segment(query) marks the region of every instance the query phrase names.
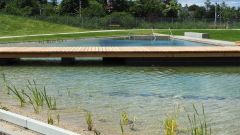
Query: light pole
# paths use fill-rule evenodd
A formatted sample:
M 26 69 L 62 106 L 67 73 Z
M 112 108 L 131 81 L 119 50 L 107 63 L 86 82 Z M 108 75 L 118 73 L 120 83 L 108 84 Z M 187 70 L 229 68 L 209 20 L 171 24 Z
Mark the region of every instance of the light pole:
M 81 19 L 82 15 L 81 12 L 82 4 L 81 0 L 79 0 L 79 14 Z
M 216 28 L 217 22 L 217 2 L 216 0 L 215 7 L 215 15 L 214 24 Z

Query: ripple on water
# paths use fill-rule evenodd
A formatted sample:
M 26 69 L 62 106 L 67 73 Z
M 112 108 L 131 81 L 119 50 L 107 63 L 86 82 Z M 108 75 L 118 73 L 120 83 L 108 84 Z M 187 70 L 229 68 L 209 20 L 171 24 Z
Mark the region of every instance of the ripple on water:
M 64 120 L 69 121 L 75 125 L 78 124 L 84 126 L 86 125 L 80 119 L 73 119 L 81 114 L 84 118 L 83 114 L 87 111 L 92 111 L 94 115 L 100 121 L 97 121 L 97 128 L 101 129 L 106 134 L 111 135 L 119 132 L 119 122 L 120 112 L 127 111 L 131 118 L 136 117 L 138 122 L 136 126 L 138 130 L 135 132 L 130 132 L 134 135 L 144 135 L 148 134 L 155 135 L 159 134 L 159 126 L 168 113 L 173 111 L 174 105 L 179 104 L 185 106 L 190 110 L 193 102 L 200 106 L 203 102 L 209 120 L 212 125 L 215 134 L 224 134 L 239 135 L 240 133 L 240 83 L 240 67 L 139 67 L 117 66 L 113 67 L 95 66 L 71 66 L 67 67 L 57 66 L 46 66 L 42 67 L 34 66 L 0 66 L 0 72 L 6 74 L 8 79 L 19 87 L 24 87 L 27 81 L 35 79 L 39 87 L 45 85 L 49 94 L 57 96 L 60 108 L 66 110 L 63 117 L 66 116 Z M 6 100 L 6 97 L 0 95 L 0 101 Z M 183 123 L 185 118 L 184 111 L 182 111 Z M 71 109 L 75 107 L 78 111 Z M 70 95 L 67 94 L 70 90 Z

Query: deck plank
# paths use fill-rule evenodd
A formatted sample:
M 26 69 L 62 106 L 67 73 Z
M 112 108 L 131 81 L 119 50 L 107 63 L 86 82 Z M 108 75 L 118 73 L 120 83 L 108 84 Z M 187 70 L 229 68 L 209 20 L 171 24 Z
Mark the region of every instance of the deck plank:
M 221 47 L 217 46 L 205 47 L 154 47 L 151 46 L 147 47 L 0 47 L 0 58 L 4 58 L 33 57 L 89 57 L 87 56 L 96 57 L 106 57 L 104 56 L 111 57 L 240 57 L 240 46 L 231 46 Z

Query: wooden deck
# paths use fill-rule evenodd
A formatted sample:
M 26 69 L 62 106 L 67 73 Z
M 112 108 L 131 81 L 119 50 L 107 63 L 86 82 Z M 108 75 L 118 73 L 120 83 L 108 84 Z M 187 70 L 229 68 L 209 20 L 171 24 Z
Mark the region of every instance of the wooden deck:
M 165 58 L 186 57 L 184 58 L 199 57 L 240 57 L 240 46 L 224 47 L 218 47 L 212 46 L 210 47 L 0 47 L 0 58 L 40 58 L 38 57 L 47 58 L 57 58 L 55 57 L 63 58 L 86 57 L 106 57 L 115 58 Z

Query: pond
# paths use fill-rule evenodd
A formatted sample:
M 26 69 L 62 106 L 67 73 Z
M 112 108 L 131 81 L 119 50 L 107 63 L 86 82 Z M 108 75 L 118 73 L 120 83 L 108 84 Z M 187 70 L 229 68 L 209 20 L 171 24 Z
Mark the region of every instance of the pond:
M 163 132 L 161 128 L 163 121 L 170 113 L 174 111 L 174 106 L 180 105 L 179 124 L 179 128 L 186 129 L 188 125 L 186 110 L 192 110 L 192 104 L 195 104 L 200 111 L 202 103 L 204 104 L 207 120 L 212 129 L 213 134 L 218 135 L 240 135 L 240 67 L 214 67 L 216 66 L 209 67 L 205 66 L 199 67 L 163 67 L 153 66 L 149 67 L 139 66 L 113 66 L 91 65 L 80 66 L 80 65 L 71 66 L 49 65 L 19 65 L 15 66 L 0 66 L 0 74 L 5 73 L 8 80 L 19 87 L 24 87 L 28 80 L 35 80 L 39 87 L 46 86 L 47 92 L 57 98 L 58 107 L 64 122 L 72 124 L 75 127 L 86 127 L 84 115 L 86 111 L 92 112 L 94 119 L 95 127 L 104 134 L 109 135 L 121 134 L 119 123 L 121 112 L 127 112 L 130 119 L 135 119 L 134 132 L 126 128 L 127 134 L 134 135 L 158 135 Z M 11 100 L 1 94 L 0 101 Z

